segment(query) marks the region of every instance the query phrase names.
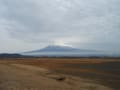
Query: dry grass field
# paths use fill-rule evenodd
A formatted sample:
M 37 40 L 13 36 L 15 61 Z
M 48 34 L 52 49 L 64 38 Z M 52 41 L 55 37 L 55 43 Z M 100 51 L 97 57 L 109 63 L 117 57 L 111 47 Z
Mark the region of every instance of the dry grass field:
M 120 59 L 104 58 L 4 58 L 0 59 L 0 90 L 120 90 Z

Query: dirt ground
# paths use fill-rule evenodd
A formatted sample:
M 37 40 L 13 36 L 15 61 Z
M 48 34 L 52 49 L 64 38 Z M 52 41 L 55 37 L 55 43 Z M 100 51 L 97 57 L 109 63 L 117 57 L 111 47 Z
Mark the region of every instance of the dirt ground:
M 18 58 L 14 59 L 10 58 L 12 59 L 0 59 L 0 90 L 116 90 L 112 88 L 95 82 L 94 80 L 91 80 L 87 78 L 86 79 L 76 75 L 71 74 L 76 72 L 75 71 L 75 69 L 78 73 L 78 66 L 77 69 L 73 68 L 73 71 L 72 68 L 74 66 L 74 63 L 76 67 L 76 64 L 83 64 L 81 65 L 88 64 L 100 64 L 104 62 L 108 62 L 108 61 L 101 60 L 97 60 L 83 59 L 79 59 L 53 58 Z M 114 62 L 110 58 L 109 62 Z M 118 58 L 117 60 L 113 60 L 117 62 L 119 62 Z M 83 70 L 85 72 L 84 70 L 79 68 L 79 70 Z M 90 68 L 91 71 L 90 72 L 94 69 Z M 71 68 L 69 68 L 69 64 L 70 66 Z M 73 72 L 71 73 L 68 72 Z M 86 68 L 85 70 L 87 70 Z M 94 70 L 93 72 L 95 72 Z

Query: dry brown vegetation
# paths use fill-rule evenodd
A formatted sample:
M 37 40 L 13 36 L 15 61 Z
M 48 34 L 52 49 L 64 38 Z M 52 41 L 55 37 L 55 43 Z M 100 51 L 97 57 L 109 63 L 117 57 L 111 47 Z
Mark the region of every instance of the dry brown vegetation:
M 26 83 L 27 84 L 28 81 L 32 81 L 32 85 L 29 85 L 25 87 L 31 87 L 31 86 L 38 87 L 41 82 L 38 81 L 38 80 L 41 80 L 40 77 L 44 77 L 44 79 L 50 78 L 50 80 L 44 80 L 42 81 L 44 83 L 40 85 L 45 87 L 43 87 L 44 88 L 47 86 L 45 84 L 47 84 L 48 86 L 53 87 L 54 85 L 52 86 L 50 82 L 52 82 L 54 84 L 54 82 L 57 87 L 61 88 L 61 86 L 64 86 L 62 89 L 59 90 L 64 90 L 65 88 L 72 88 L 74 90 L 109 90 L 111 88 L 111 90 L 117 89 L 116 90 L 119 90 L 120 88 L 119 84 L 120 84 L 120 59 L 112 59 L 112 58 L 4 58 L 4 59 L 0 59 L 0 68 L 3 68 L 4 69 L 9 67 L 9 71 L 7 72 L 8 74 L 11 73 L 11 74 L 18 73 L 18 75 L 15 76 L 23 76 L 24 78 L 22 79 L 22 77 L 21 78 L 19 78 L 18 83 L 20 81 L 21 82 L 21 79 L 23 83 Z M 106 87 L 109 87 L 109 89 L 105 88 L 102 87 L 101 85 L 98 89 L 97 85 L 100 85 L 100 84 Z M 26 80 L 23 74 L 27 74 L 28 75 L 27 78 L 28 78 L 29 75 L 29 79 Z M 33 80 L 35 76 L 40 79 L 37 80 L 36 78 L 35 79 L 36 81 Z M 11 69 L 15 69 L 16 71 L 12 73 Z M 35 73 L 35 75 L 32 76 L 31 73 Z M 72 83 L 73 87 L 70 87 L 69 84 L 71 85 Z M 1 75 L 3 71 L 0 69 L 1 71 L 0 72 Z M 33 78 L 30 79 L 30 74 Z M 3 65 L 7 65 L 7 67 L 3 66 Z M 84 87 L 84 88 L 80 89 L 81 87 Z M 46 90 L 50 90 L 50 89 L 46 89 Z M 27 81 L 25 82 L 24 79 Z M 0 80 L 2 76 L 0 77 Z M 69 80 L 68 80 L 68 77 L 69 77 Z M 74 88 L 77 87 L 77 89 Z M 29 72 L 30 70 L 31 72 Z M 3 77 L 5 76 L 3 75 Z M 70 79 L 71 77 L 72 79 Z M 63 82 L 61 83 L 61 81 Z M 37 82 L 39 82 L 38 84 Z M 86 82 L 87 84 L 85 84 Z M 93 83 L 95 84 L 93 85 Z M 100 87 L 102 87 L 101 89 Z M 37 75 L 36 75 L 37 72 Z M 9 78 L 6 76 L 6 77 Z M 90 84 L 90 85 L 87 85 Z M 38 85 L 38 86 L 35 86 Z M 78 86 L 81 86 L 81 87 Z M 40 77 L 39 76 L 40 75 Z M 67 82 L 67 84 L 66 83 Z M 83 84 L 84 83 L 84 85 Z

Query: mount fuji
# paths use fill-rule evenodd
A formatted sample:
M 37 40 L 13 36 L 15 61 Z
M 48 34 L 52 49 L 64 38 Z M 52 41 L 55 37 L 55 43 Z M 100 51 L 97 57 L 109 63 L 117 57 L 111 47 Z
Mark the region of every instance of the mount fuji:
M 51 46 L 48 46 L 42 49 L 35 50 L 22 53 L 22 55 L 38 56 L 50 56 L 48 57 L 52 56 L 59 57 L 57 56 L 64 57 L 64 56 L 71 57 L 83 57 L 81 56 L 85 57 L 88 56 L 86 57 L 91 56 L 96 56 L 101 55 L 99 56 L 103 55 L 103 53 L 99 51 L 94 50 L 90 50 L 84 49 L 75 48 L 68 46 L 53 45 L 49 45 Z
M 52 46 L 48 46 L 42 49 L 30 51 L 25 53 L 32 53 L 45 52 L 73 52 L 76 51 L 74 52 L 83 51 L 91 51 L 89 50 L 84 50 L 80 49 L 67 46 L 63 46 L 55 45 L 50 45 Z

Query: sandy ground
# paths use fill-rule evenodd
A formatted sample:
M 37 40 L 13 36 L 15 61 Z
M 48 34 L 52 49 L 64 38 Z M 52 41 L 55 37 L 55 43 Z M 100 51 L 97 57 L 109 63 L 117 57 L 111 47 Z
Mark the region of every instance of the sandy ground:
M 68 75 L 64 75 L 53 72 L 49 70 L 34 66 L 29 65 L 17 64 L 7 64 L 3 63 L 5 64 L 0 64 L 0 90 L 113 90 L 109 88 L 101 85 L 92 83 L 88 80 L 85 80 L 81 78 L 77 77 L 70 76 Z

